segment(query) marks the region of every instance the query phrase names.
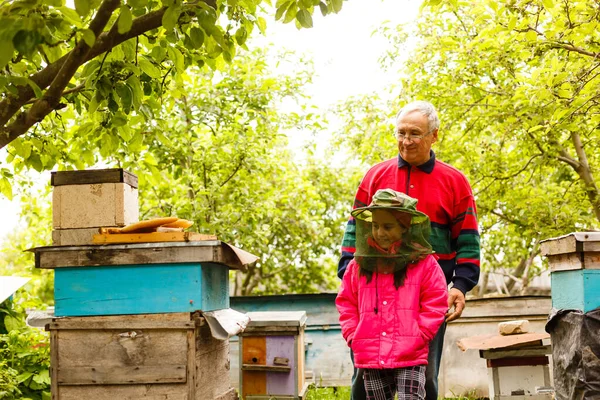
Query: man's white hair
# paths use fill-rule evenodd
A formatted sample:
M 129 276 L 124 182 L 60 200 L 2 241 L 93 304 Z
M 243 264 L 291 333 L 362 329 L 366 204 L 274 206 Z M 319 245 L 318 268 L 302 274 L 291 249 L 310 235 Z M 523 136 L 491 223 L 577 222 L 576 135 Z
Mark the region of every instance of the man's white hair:
M 397 113 L 396 118 L 396 127 L 398 123 L 401 116 L 409 113 L 413 111 L 417 111 L 426 116 L 428 120 L 428 132 L 432 132 L 434 130 L 439 128 L 440 124 L 436 109 L 430 102 L 424 101 L 413 101 L 405 106 Z

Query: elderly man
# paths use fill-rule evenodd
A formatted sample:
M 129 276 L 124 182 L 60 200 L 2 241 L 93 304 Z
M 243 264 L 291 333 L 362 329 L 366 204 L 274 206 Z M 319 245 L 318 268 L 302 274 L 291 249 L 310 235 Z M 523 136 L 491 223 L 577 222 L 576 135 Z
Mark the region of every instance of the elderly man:
M 465 176 L 457 169 L 436 159 L 431 147 L 438 140 L 439 119 L 433 104 L 423 101 L 415 101 L 402 108 L 397 115 L 395 136 L 398 141 L 399 157 L 376 164 L 364 176 L 357 190 L 353 208 L 364 207 L 370 204 L 373 195 L 379 189 L 390 188 L 418 199 L 417 209 L 428 215 L 431 221 L 431 235 L 429 240 L 438 257 L 438 261 L 444 272 L 447 284 L 452 284 L 449 293 L 446 323 L 459 318 L 465 306 L 465 294 L 477 284 L 479 277 L 480 246 L 475 203 L 471 188 Z M 426 400 L 437 400 L 438 394 L 437 380 L 442 352 L 446 324 L 444 323 L 431 343 L 426 374 Z M 355 220 L 351 217 L 347 224 L 342 244 L 342 254 L 338 268 L 338 275 L 341 279 L 355 251 Z M 355 370 L 352 386 L 352 400 L 361 400 L 366 398 L 361 370 Z

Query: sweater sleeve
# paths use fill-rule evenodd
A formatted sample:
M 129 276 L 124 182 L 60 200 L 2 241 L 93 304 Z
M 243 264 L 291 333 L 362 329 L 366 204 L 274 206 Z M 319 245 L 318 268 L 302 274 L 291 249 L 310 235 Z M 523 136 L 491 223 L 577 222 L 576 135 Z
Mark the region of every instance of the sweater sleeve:
M 341 257 L 338 266 L 338 277 L 342 279 L 349 263 L 354 257 L 356 242 L 356 225 L 355 220 L 351 215 L 346 225 L 341 247 Z M 354 209 L 368 205 L 371 201 L 369 193 L 363 186 L 365 179 L 363 179 L 357 190 L 354 201 L 353 208 Z
M 347 273 L 344 274 L 339 292 L 336 298 L 336 306 L 338 310 L 342 334 L 347 343 L 350 344 L 353 338 L 359 322 L 358 299 L 358 289 L 357 264 L 353 259 L 348 265 Z
M 455 203 L 454 216 L 451 228 L 451 234 L 454 246 L 456 250 L 456 263 L 452 280 L 453 286 L 465 293 L 471 290 L 478 283 L 480 272 L 480 237 L 478 229 L 476 205 L 468 181 L 463 176 L 463 191 L 459 193 L 459 197 Z
M 433 256 L 428 256 L 425 260 L 421 261 L 423 263 L 422 268 L 424 269 L 423 276 L 421 283 L 420 294 L 419 328 L 428 341 L 432 340 L 443 322 L 445 314 L 448 308 L 448 298 L 446 281 L 443 271 Z

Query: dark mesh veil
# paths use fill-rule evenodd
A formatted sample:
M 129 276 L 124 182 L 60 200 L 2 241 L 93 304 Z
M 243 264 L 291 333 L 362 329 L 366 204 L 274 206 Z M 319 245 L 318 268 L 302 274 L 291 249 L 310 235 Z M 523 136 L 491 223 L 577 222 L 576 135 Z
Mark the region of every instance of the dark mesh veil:
M 382 267 L 389 272 L 396 272 L 404 269 L 408 264 L 416 262 L 434 252 L 428 241 L 430 233 L 430 221 L 426 215 L 416 210 L 417 200 L 405 194 L 389 189 L 381 189 L 376 192 L 371 203 L 368 207 L 357 208 L 352 211 L 352 215 L 355 219 L 356 225 L 356 251 L 354 256 L 361 269 L 371 273 L 376 271 L 378 267 Z M 377 244 L 372 233 L 372 211 L 376 209 L 382 209 L 393 214 L 396 219 L 405 229 L 400 240 L 390 245 L 388 249 L 384 249 Z

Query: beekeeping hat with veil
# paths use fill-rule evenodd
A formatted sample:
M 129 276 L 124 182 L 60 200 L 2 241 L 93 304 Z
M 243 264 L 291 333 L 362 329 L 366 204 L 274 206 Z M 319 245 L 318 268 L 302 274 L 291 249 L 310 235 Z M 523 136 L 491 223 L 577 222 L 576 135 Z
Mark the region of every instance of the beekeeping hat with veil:
M 375 193 L 369 206 L 354 209 L 351 214 L 355 218 L 356 226 L 356 247 L 355 258 L 361 269 L 373 273 L 379 266 L 384 265 L 396 272 L 434 252 L 428 241 L 430 233 L 430 220 L 425 214 L 416 210 L 417 200 L 405 194 L 389 189 L 380 189 Z M 378 209 L 385 210 L 392 214 L 401 226 L 403 231 L 401 239 L 392 243 L 386 248 L 381 247 L 375 240 L 372 232 L 373 212 Z

